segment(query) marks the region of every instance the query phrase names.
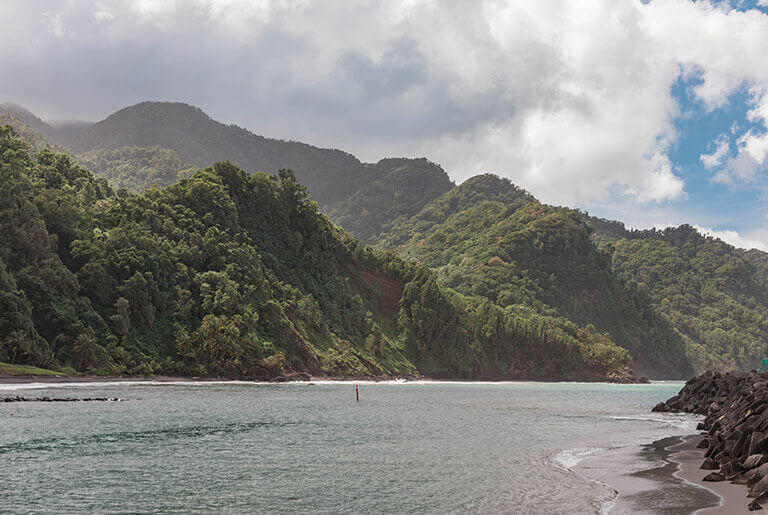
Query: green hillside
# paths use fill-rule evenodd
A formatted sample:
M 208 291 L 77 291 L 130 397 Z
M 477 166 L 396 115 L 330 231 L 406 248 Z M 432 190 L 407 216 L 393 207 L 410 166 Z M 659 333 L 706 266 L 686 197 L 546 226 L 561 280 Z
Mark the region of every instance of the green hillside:
M 374 165 L 368 165 L 373 169 L 371 175 L 379 178 L 364 186 L 348 198 L 329 206 L 327 213 L 332 220 L 360 238 L 365 243 L 375 243 L 381 233 L 385 233 L 396 219 L 417 214 L 425 204 L 450 190 L 453 186 L 447 175 L 439 166 L 424 159 L 385 159 Z
M 34 156 L 8 126 L 0 134 L 0 362 L 101 373 L 208 375 L 269 378 L 289 371 L 360 375 L 420 373 L 441 377 L 482 378 L 598 379 L 629 364 L 628 354 L 600 333 L 529 311 L 507 311 L 480 297 L 462 295 L 440 285 L 431 271 L 387 253 L 364 248 L 321 215 L 303 187 L 290 172 L 251 175 L 224 161 L 164 189 L 152 188 L 139 195 L 115 195 L 104 179 L 98 179 L 64 155 L 45 150 Z
M 627 285 L 613 274 L 609 255 L 599 250 L 590 239 L 590 230 L 577 211 L 544 205 L 506 180 L 489 174 L 472 178 L 429 204 L 416 216 L 398 221 L 379 244 L 384 247 L 397 247 L 402 256 L 435 269 L 442 284 L 467 294 L 481 296 L 510 312 L 528 310 L 608 333 L 613 341 L 630 351 L 636 368 L 655 377 L 685 377 L 694 372 L 686 355 L 684 341 L 665 317 L 658 314 L 642 292 Z
M 704 236 L 692 227 L 686 225 L 663 230 L 628 231 L 622 223 L 590 218 L 589 223 L 595 228 L 594 239 L 612 258 L 613 267 L 618 276 L 644 293 L 652 300 L 655 309 L 665 314 L 684 337 L 689 348 L 689 354 L 699 370 L 747 370 L 759 367 L 762 359 L 768 355 L 768 254 L 756 250 L 741 251 L 717 239 Z
M 77 160 L 97 176 L 108 180 L 111 187 L 117 189 L 123 188 L 135 192 L 139 192 L 152 186 L 166 187 L 191 174 L 195 168 L 182 162 L 173 150 L 156 147 L 124 147 L 117 149 L 103 149 L 91 150 L 77 155 Z

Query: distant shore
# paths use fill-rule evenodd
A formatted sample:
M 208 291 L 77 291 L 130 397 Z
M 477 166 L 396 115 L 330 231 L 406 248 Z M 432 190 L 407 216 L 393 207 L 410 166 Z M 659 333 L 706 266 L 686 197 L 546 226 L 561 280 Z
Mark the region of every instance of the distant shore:
M 606 380 L 600 381 L 549 379 L 469 379 L 438 377 L 410 376 L 375 377 L 367 376 L 311 376 L 307 374 L 292 374 L 275 378 L 265 381 L 252 378 L 194 376 L 143 376 L 109 375 L 9 375 L 0 374 L 0 384 L 56 383 L 103 383 L 124 382 L 128 383 L 143 382 L 181 383 L 186 382 L 235 382 L 258 383 L 311 382 L 363 382 L 367 383 L 390 382 L 459 382 L 474 383 L 537 382 L 580 382 L 620 384 L 645 384 L 649 381 L 629 382 L 622 382 Z

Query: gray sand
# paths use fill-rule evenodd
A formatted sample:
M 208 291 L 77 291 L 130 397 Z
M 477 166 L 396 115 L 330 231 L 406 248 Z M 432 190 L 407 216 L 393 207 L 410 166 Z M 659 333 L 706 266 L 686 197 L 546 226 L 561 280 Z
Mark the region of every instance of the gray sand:
M 751 499 L 747 498 L 747 486 L 734 484 L 728 481 L 714 482 L 703 482 L 702 478 L 713 471 L 700 469 L 700 465 L 704 459 L 705 449 L 697 449 L 698 436 L 687 437 L 682 443 L 668 448 L 672 452 L 671 459 L 678 464 L 678 469 L 674 476 L 716 493 L 722 500 L 722 505 L 700 510 L 696 513 L 711 515 L 753 513 L 765 513 L 767 511 L 749 512 L 747 507 Z
M 721 498 L 709 489 L 677 475 L 679 465 L 672 455 L 680 450 L 671 447 L 686 444 L 680 437 L 663 439 L 640 448 L 634 447 L 610 450 L 586 459 L 577 466 L 574 471 L 601 482 L 616 490 L 614 502 L 605 504 L 603 511 L 613 514 L 663 513 L 674 515 L 690 514 L 706 508 L 712 509 L 720 506 Z M 742 485 L 739 498 L 731 504 L 737 509 L 721 513 L 741 513 L 740 508 L 746 511 L 746 491 Z M 694 457 L 690 457 L 687 463 L 692 469 L 694 462 Z M 696 442 L 691 442 L 689 446 L 694 447 Z

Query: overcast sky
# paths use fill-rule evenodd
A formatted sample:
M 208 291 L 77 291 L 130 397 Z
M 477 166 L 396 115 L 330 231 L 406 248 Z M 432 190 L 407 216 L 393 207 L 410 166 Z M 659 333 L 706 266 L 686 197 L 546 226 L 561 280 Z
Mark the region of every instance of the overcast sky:
M 424 156 L 441 164 L 457 182 L 480 172 L 497 172 L 526 188 L 543 201 L 577 207 L 639 227 L 690 223 L 739 246 L 768 249 L 767 172 L 768 138 L 768 0 L 720 2 L 669 0 L 647 2 L 614 0 L 447 1 L 413 0 L 386 1 L 148 0 L 3 0 L 0 4 L 0 101 L 16 101 L 47 119 L 100 119 L 117 109 L 144 100 L 179 100 L 198 106 L 217 120 L 239 124 L 259 134 L 344 149 L 369 162 L 388 156 Z

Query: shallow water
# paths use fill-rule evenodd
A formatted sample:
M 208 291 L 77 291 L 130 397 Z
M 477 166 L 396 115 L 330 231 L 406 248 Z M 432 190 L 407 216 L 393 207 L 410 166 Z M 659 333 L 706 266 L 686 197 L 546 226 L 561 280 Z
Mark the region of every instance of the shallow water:
M 0 393 L 28 396 L 119 397 L 125 402 L 0 404 L 0 510 L 14 512 L 45 511 L 70 512 L 213 512 L 472 512 L 567 513 L 596 512 L 609 506 L 616 495 L 612 488 L 571 470 L 576 462 L 601 450 L 635 446 L 668 436 L 692 433 L 697 421 L 690 415 L 650 414 L 652 405 L 678 392 L 682 383 L 627 385 L 571 383 L 436 384 L 360 384 L 360 403 L 356 403 L 353 384 L 247 384 L 241 383 L 67 385 L 34 389 L 29 386 L 0 385 Z

